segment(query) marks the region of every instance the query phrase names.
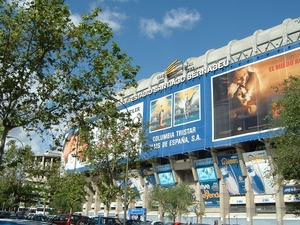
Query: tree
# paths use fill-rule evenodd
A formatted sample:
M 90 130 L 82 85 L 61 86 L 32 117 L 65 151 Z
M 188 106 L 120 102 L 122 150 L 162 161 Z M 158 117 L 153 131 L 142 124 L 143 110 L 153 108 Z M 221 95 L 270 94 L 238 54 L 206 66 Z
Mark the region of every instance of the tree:
M 119 100 L 115 99 L 105 101 L 105 108 L 107 112 L 98 117 L 83 127 L 80 127 L 80 136 L 79 140 L 82 141 L 79 145 L 87 144 L 88 148 L 85 152 L 85 157 L 88 158 L 88 162 L 91 169 L 89 173 L 92 178 L 94 184 L 98 190 L 98 196 L 107 209 L 107 214 L 109 213 L 110 203 L 118 198 L 123 199 L 126 210 L 129 204 L 135 200 L 140 194 L 128 184 L 129 171 L 134 170 L 138 170 L 142 162 L 149 161 L 152 159 L 148 155 L 149 146 L 147 146 L 145 133 L 143 130 L 143 122 L 141 117 L 132 118 L 132 116 L 126 107 L 125 112 L 117 108 L 116 104 Z
M 189 207 L 193 205 L 194 201 L 194 191 L 188 184 L 184 183 L 180 183 L 175 186 L 171 186 L 163 187 L 156 185 L 151 191 L 149 195 L 149 208 L 153 208 L 153 206 L 158 205 L 161 207 L 162 213 L 162 218 L 164 218 L 166 212 L 170 220 L 175 222 L 176 218 L 189 211 Z
M 60 188 L 57 186 L 57 182 L 60 178 L 62 173 L 61 163 L 60 158 L 53 158 L 52 160 L 48 159 L 43 159 L 45 160 L 43 166 L 39 160 L 35 160 L 32 168 L 29 172 L 30 172 L 30 178 L 29 178 L 31 182 L 34 182 L 35 187 L 33 191 L 35 193 L 36 205 L 38 205 L 38 207 L 42 207 L 44 208 L 44 212 L 43 212 L 45 215 L 46 204 L 51 201 L 52 196 L 55 192 L 56 188 Z
M 274 131 L 274 135 L 269 139 L 268 143 L 272 148 L 274 163 L 274 173 L 280 177 L 279 181 L 280 185 L 285 185 L 286 182 L 293 181 L 299 191 L 300 165 L 299 163 L 300 159 L 299 149 L 300 143 L 300 76 L 289 76 L 280 87 L 276 87 L 280 97 L 273 105 L 271 115 L 273 119 L 272 128 L 281 128 Z M 294 195 L 298 195 L 298 191 L 295 191 Z M 299 202 L 297 207 L 300 209 Z
M 200 223 L 202 222 L 202 218 L 204 214 L 205 210 L 205 208 L 201 202 L 202 201 L 196 200 L 195 200 L 193 205 L 189 208 L 191 209 L 190 211 L 194 213 L 195 213 L 196 217 L 197 215 L 196 222 L 197 224 L 200 217 Z
M 0 192 L 2 197 L 3 203 L 7 205 L 11 208 L 17 208 L 20 202 L 26 206 L 29 206 L 35 202 L 35 198 L 38 197 L 38 194 L 34 192 L 35 186 L 33 183 L 29 182 L 30 172 L 34 159 L 34 154 L 29 146 L 25 146 L 24 148 L 20 148 L 16 146 L 15 140 L 11 140 L 13 141 L 8 142 L 8 147 L 3 159 L 3 162 L 6 169 L 0 172 L 0 176 L 2 181 L 1 184 L 2 187 Z
M 53 192 L 52 201 L 53 199 L 52 207 L 57 207 L 57 210 L 62 212 L 63 213 L 71 213 L 75 211 L 73 210 L 78 210 L 79 206 L 84 202 L 85 202 L 87 194 L 84 189 L 87 184 L 88 186 L 88 183 L 83 173 L 67 173 L 59 179 L 56 179 L 56 187 Z M 62 205 L 57 205 L 60 204 Z
M 80 125 L 86 122 L 85 118 L 103 114 L 103 98 L 114 95 L 117 90 L 136 86 L 135 77 L 140 67 L 131 65 L 131 58 L 126 55 L 112 39 L 113 33 L 106 23 L 97 20 L 97 16 L 101 13 L 101 8 L 97 8 L 89 14 L 82 15 L 80 24 L 75 24 L 71 21 L 68 7 L 63 0 L 36 0 L 32 1 L 14 0 L 9 1 L 0 0 L 0 85 L 0 117 L 4 129 L 1 137 L 0 154 L 0 166 L 2 165 L 5 143 L 8 132 L 17 127 L 23 128 L 30 135 L 31 130 L 42 136 L 49 135 L 54 139 L 53 143 L 58 145 L 63 137 L 58 135 L 60 125 L 68 121 L 72 124 Z

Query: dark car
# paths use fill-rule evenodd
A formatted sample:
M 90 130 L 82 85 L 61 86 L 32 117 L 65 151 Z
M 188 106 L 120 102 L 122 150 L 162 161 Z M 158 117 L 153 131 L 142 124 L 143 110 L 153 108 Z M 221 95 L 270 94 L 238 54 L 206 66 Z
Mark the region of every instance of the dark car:
M 155 221 L 157 220 L 153 221 L 142 222 L 142 225 L 146 224 L 151 225 L 164 225 L 164 222 L 160 221 Z
M 17 212 L 16 215 L 16 219 L 26 219 L 27 215 L 25 212 Z
M 54 224 L 61 225 L 70 225 L 74 224 L 79 225 L 85 225 L 89 224 L 89 223 L 91 219 L 89 217 L 80 215 L 70 214 L 61 214 L 63 215 L 58 215 L 53 218 L 47 222 Z
M 10 218 L 11 212 L 7 211 L 0 211 L 0 218 Z
M 121 225 L 124 223 L 119 219 L 118 218 L 119 222 L 117 222 L 117 218 L 113 217 L 104 217 L 100 216 L 102 217 L 97 218 L 99 217 L 94 217 L 94 218 L 90 220 L 89 225 L 98 225 L 98 220 L 100 220 L 99 223 L 99 225 L 114 225 L 119 224 Z M 121 224 L 120 223 L 121 221 Z
M 23 220 L 7 219 L 1 219 L 0 217 L 0 224 L 3 225 L 51 225 L 51 223 L 49 223 L 41 221 L 37 221 Z
M 28 216 L 27 217 L 26 219 L 28 220 L 41 221 L 47 221 L 47 217 L 44 216 L 39 214 L 37 214 Z
M 9 218 L 12 219 L 16 219 L 17 218 L 17 214 L 15 213 L 11 213 Z
M 100 218 L 96 217 L 95 217 L 90 221 L 89 225 L 123 225 L 124 221 L 123 219 L 118 219 L 114 217 L 106 217 L 100 216 Z M 131 219 L 127 220 L 126 221 L 126 225 L 149 225 L 149 224 L 141 222 L 142 221 Z M 98 220 L 100 220 L 99 222 L 98 224 Z

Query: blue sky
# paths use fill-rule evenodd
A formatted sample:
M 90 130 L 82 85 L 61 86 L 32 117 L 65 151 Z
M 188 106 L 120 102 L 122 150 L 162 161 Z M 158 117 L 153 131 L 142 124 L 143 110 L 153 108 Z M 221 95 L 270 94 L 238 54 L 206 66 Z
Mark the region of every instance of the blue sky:
M 227 45 L 231 40 L 238 39 L 242 39 L 252 35 L 255 31 L 260 29 L 264 30 L 280 24 L 287 18 L 293 19 L 300 16 L 300 0 L 294 0 L 283 1 L 275 0 L 197 0 L 84 0 L 67 0 L 74 18 L 82 13 L 90 12 L 94 7 L 99 6 L 103 9 L 99 19 L 109 23 L 114 32 L 114 39 L 125 52 L 134 59 L 133 64 L 142 66 L 142 68 L 137 77 L 138 80 L 145 78 L 149 78 L 154 73 L 163 71 L 174 59 L 185 60 L 191 57 L 195 57 L 200 56 L 210 49 L 216 49 Z
M 79 15 L 83 13 L 87 13 L 97 6 L 103 9 L 98 19 L 109 23 L 113 30 L 114 34 L 114 39 L 119 45 L 123 51 L 126 51 L 129 56 L 133 57 L 132 65 L 138 65 L 142 67 L 137 77 L 137 81 L 148 77 L 157 72 L 162 72 L 174 59 L 185 60 L 191 57 L 197 57 L 203 55 L 207 51 L 211 49 L 217 49 L 226 45 L 232 40 L 237 39 L 242 39 L 252 35 L 255 31 L 260 29 L 265 30 L 280 24 L 287 18 L 295 19 L 300 16 L 300 0 L 294 0 L 282 1 L 276 0 L 159 0 L 65 0 L 70 7 L 73 22 L 79 22 Z M 35 153 L 43 153 L 49 148 L 46 143 L 42 144 L 39 138 L 36 137 L 30 142 L 26 135 L 18 130 L 14 130 L 9 135 L 17 137 L 25 144 L 29 144 Z

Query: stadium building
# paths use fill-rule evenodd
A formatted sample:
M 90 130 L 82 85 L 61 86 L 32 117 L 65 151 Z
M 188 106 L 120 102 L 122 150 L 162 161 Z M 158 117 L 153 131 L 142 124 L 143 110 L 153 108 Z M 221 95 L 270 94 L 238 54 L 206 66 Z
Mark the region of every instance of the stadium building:
M 147 131 L 147 135 L 151 141 L 150 145 L 158 152 L 157 162 L 150 168 L 145 168 L 148 172 L 130 179 L 130 184 L 136 188 L 141 194 L 140 198 L 132 205 L 129 214 L 137 214 L 141 213 L 149 220 L 159 220 L 157 211 L 147 211 L 147 194 L 153 185 L 174 185 L 181 182 L 188 182 L 195 191 L 197 199 L 202 202 L 204 214 L 201 222 L 212 224 L 214 220 L 218 220 L 220 224 L 294 224 L 300 220 L 290 213 L 290 204 L 298 200 L 292 194 L 294 188 L 292 183 L 285 187 L 280 187 L 275 183 L 276 179 L 270 175 L 272 164 L 271 150 L 265 145 L 264 140 L 273 134 L 269 129 L 269 120 L 266 116 L 271 112 L 272 104 L 278 98 L 278 94 L 273 87 L 277 87 L 290 75 L 299 75 L 300 69 L 300 23 L 293 19 L 286 19 L 279 25 L 266 30 L 257 30 L 252 35 L 241 40 L 232 40 L 224 47 L 217 49 L 210 49 L 202 56 L 189 58 L 185 61 L 175 60 L 164 71 L 153 74 L 150 78 L 139 81 L 138 87 L 124 91 L 124 98 L 120 100 L 133 115 L 140 114 L 150 125 Z M 97 197 L 97 190 L 88 190 L 90 197 L 83 207 L 83 211 L 88 215 L 93 216 L 104 213 L 105 209 Z M 113 216 L 117 213 L 122 217 L 123 210 L 121 202 L 117 201 L 111 204 L 110 212 Z M 195 224 L 197 216 L 192 212 L 177 219 L 183 222 L 189 221 Z M 66 167 L 80 169 L 85 165 L 74 159 Z

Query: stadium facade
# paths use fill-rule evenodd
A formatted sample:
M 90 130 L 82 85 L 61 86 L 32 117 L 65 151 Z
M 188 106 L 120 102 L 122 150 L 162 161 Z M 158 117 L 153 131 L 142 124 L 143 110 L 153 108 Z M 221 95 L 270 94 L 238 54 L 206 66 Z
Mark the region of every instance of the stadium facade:
M 280 188 L 276 183 L 276 178 L 270 175 L 272 164 L 271 150 L 264 144 L 264 140 L 273 134 L 269 129 L 269 120 L 267 116 L 271 111 L 273 102 L 278 98 L 278 94 L 273 87 L 280 87 L 284 79 L 291 75 L 299 75 L 300 69 L 300 23 L 293 19 L 286 19 L 279 25 L 266 30 L 256 30 L 253 35 L 241 40 L 232 40 L 224 47 L 217 49 L 210 49 L 202 56 L 190 58 L 184 61 L 176 60 L 169 65 L 164 71 L 153 74 L 150 78 L 139 81 L 138 87 L 124 91 L 124 98 L 120 100 L 133 115 L 140 114 L 150 125 L 147 131 L 147 135 L 150 139 L 149 143 L 158 153 L 157 163 L 150 168 L 145 168 L 146 173 L 141 172 L 138 177 L 130 177 L 130 184 L 140 192 L 141 196 L 131 207 L 137 210 L 147 208 L 147 194 L 153 185 L 174 185 L 180 182 L 187 182 L 195 189 L 196 197 L 203 205 L 204 214 L 202 218 L 202 223 L 212 223 L 216 219 L 221 224 L 293 224 L 300 221 L 289 210 L 291 203 L 298 201 L 292 194 L 294 188 L 293 184 Z M 97 197 L 97 190 L 88 190 L 90 197 L 83 207 L 84 212 L 91 216 L 104 213 L 105 209 Z M 112 203 L 110 210 L 113 216 L 117 212 L 122 216 L 123 209 L 120 201 Z M 196 215 L 192 213 L 183 216 L 178 220 L 196 223 Z M 160 219 L 157 212 L 148 210 L 146 215 L 149 220 Z M 85 164 L 74 160 L 66 167 L 81 169 Z M 277 116 L 275 111 L 272 116 Z

